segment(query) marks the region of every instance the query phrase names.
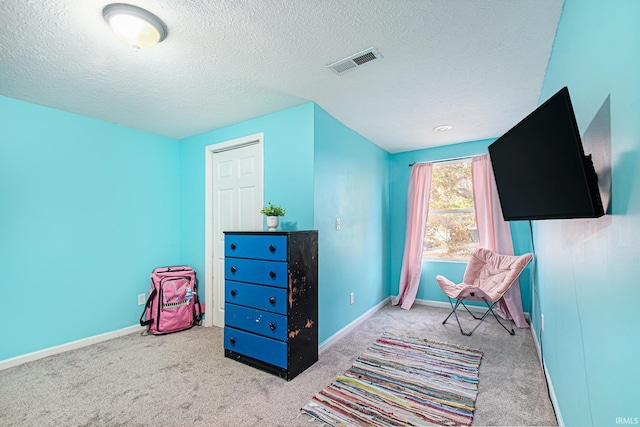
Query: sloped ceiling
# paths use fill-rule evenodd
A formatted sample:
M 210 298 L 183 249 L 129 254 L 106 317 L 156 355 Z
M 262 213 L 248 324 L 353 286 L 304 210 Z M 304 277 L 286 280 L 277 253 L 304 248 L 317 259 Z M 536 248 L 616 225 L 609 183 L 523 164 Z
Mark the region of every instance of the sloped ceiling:
M 194 0 L 135 0 L 131 2 L 159 16 L 169 28 L 168 38 L 155 47 L 135 52 L 115 37 L 101 15 L 105 0 L 3 0 L 0 4 L 0 94 L 178 139 L 312 101 L 349 127 L 390 153 L 499 136 L 536 107 L 563 4 L 562 0 Z M 325 65 L 370 47 L 376 47 L 384 58 L 338 76 Z M 449 132 L 432 131 L 438 125 L 454 126 Z

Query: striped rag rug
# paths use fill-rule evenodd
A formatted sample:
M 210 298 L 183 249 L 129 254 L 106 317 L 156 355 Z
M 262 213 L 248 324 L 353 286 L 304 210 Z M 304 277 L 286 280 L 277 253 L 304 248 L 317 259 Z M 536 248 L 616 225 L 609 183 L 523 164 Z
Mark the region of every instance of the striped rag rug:
M 375 426 L 472 425 L 478 384 L 478 373 L 483 353 L 478 351 L 412 337 L 398 336 L 386 332 L 355 361 L 352 367 L 317 394 L 302 408 L 303 412 L 330 426 Z

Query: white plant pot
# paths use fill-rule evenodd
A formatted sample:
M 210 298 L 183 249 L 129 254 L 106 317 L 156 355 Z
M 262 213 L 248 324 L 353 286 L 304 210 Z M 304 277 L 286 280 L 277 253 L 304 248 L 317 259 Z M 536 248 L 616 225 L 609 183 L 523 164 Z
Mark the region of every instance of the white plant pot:
M 277 228 L 279 223 L 279 217 L 277 216 L 267 216 L 266 218 L 266 222 L 268 229 L 268 231 L 276 231 Z

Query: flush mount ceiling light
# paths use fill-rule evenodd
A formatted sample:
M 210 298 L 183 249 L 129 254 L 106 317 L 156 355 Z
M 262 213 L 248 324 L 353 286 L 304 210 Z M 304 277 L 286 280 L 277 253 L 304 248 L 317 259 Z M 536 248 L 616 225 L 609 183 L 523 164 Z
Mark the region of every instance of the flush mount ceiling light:
M 167 35 L 167 27 L 158 17 L 144 9 L 129 4 L 115 3 L 106 6 L 103 10 L 103 17 L 120 39 L 131 46 L 136 51 L 142 48 L 148 48 L 153 46 L 165 39 Z
M 440 132 L 444 132 L 452 129 L 452 126 L 448 125 L 442 125 L 433 128 L 433 131 Z

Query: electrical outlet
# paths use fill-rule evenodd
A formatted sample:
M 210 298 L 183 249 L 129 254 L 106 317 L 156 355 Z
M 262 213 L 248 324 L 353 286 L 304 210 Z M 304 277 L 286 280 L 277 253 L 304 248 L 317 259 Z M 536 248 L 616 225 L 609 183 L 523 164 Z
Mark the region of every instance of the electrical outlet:
M 145 294 L 143 293 L 138 295 L 138 305 L 144 305 L 145 303 Z
M 337 216 L 335 223 L 336 230 L 340 230 L 341 226 L 341 219 L 338 217 Z
M 541 331 L 544 331 L 544 316 L 545 315 L 541 314 Z
M 354 304 L 354 292 L 351 292 L 350 295 L 350 303 L 351 305 Z

